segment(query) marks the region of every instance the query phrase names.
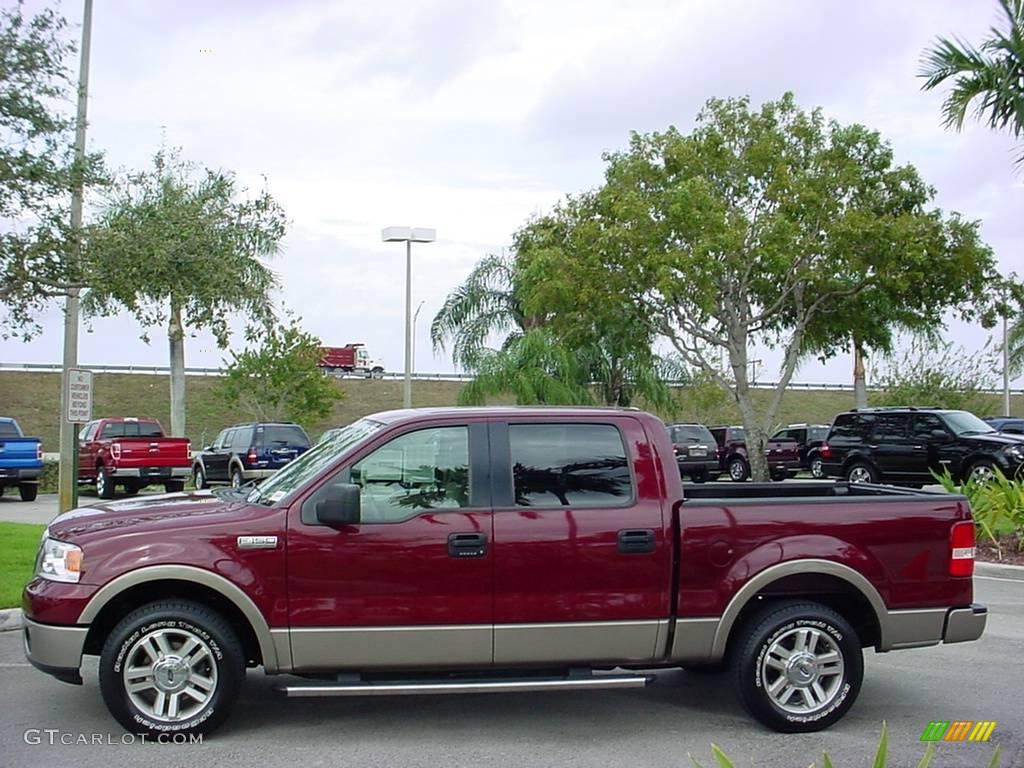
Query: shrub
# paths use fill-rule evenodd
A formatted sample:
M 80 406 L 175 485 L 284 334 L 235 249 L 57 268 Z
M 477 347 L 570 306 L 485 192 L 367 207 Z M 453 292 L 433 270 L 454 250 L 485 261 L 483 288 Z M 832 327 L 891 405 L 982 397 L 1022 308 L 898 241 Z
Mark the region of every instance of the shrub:
M 932 473 L 947 492 L 965 494 L 971 506 L 979 540 L 988 540 L 993 543 L 1001 559 L 1002 555 L 1001 540 L 1016 534 L 1020 547 L 1024 547 L 1024 482 L 1007 479 L 997 467 L 993 480 L 985 482 L 969 480 L 961 485 L 954 483 L 947 468 L 941 475 Z

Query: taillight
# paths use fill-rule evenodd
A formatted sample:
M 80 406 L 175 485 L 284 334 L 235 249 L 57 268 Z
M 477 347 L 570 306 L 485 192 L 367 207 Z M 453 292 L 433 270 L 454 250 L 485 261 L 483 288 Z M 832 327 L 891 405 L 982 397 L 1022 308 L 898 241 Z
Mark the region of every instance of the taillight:
M 36 448 L 36 460 L 42 460 L 43 456 L 43 452 L 41 443 L 37 443 Z
M 256 451 L 254 448 L 250 448 L 246 456 L 246 462 L 251 465 L 256 464 L 258 460 Z
M 121 448 L 120 444 L 116 443 L 111 443 L 110 449 L 111 457 L 116 461 L 121 458 Z
M 678 455 L 679 453 L 679 449 L 677 445 L 673 445 L 673 451 L 675 455 Z
M 819 451 L 821 458 L 832 458 L 832 449 L 827 443 L 823 443 L 820 447 Z
M 972 521 L 955 523 L 951 529 L 950 540 L 950 546 L 949 575 L 957 577 L 973 577 L 975 556 L 975 528 Z

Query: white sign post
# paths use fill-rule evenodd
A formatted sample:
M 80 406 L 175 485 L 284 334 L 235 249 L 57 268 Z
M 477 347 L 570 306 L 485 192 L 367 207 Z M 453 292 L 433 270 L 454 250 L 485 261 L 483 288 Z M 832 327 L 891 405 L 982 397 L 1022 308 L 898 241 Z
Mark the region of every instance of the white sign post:
M 92 398 L 93 376 L 92 371 L 80 369 L 68 369 L 68 390 L 66 394 L 67 412 L 67 421 L 74 424 L 82 424 L 92 420 Z

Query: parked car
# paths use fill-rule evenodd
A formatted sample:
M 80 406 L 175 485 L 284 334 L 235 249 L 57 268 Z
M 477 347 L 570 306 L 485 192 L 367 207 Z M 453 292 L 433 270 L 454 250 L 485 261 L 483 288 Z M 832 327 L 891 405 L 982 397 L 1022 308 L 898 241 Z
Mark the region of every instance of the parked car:
M 191 467 L 191 444 L 188 438 L 166 436 L 160 423 L 156 419 L 133 417 L 97 419 L 86 424 L 79 433 L 79 460 L 78 483 L 95 483 L 98 496 L 103 499 L 113 498 L 116 485 L 122 485 L 126 493 L 132 496 L 148 485 L 161 484 L 168 493 L 182 491 Z
M 1024 418 L 1014 417 L 989 417 L 981 419 L 1000 432 L 1012 434 L 1024 434 Z
M 709 428 L 718 446 L 718 457 L 720 470 L 727 473 L 731 480 L 738 482 L 747 480 L 751 475 L 744 428 L 740 426 L 714 426 Z M 798 446 L 794 441 L 770 439 L 767 445 L 766 452 L 770 472 L 773 480 L 781 480 L 794 476 L 800 467 Z
M 852 707 L 862 685 L 864 647 L 884 651 L 978 639 L 986 626 L 987 608 L 973 602 L 974 526 L 965 497 L 883 487 L 811 482 L 781 486 L 691 485 L 684 491 L 664 422 L 637 409 L 509 408 L 405 409 L 368 416 L 306 453 L 260 486 L 111 503 L 63 514 L 48 524 L 35 577 L 24 589 L 24 649 L 31 663 L 60 680 L 81 685 L 82 655 L 96 656 L 103 701 L 124 728 L 144 734 L 209 732 L 227 718 L 250 666 L 315 680 L 283 679 L 279 690 L 288 697 L 642 687 L 651 680 L 650 669 L 735 664 L 732 682 L 745 709 L 764 724 L 782 732 L 814 731 L 835 723 Z
M 819 479 L 823 478 L 824 474 L 821 463 L 820 448 L 827 438 L 830 426 L 819 424 L 790 424 L 785 428 L 778 431 L 770 439 L 774 441 L 780 441 L 791 440 L 797 443 L 799 454 L 799 465 L 802 470 L 809 471 L 814 478 Z
M 713 481 L 719 479 L 722 471 L 719 464 L 717 444 L 713 436 L 706 426 L 699 424 L 674 424 L 668 426 L 669 435 L 672 443 L 681 477 L 689 477 L 696 482 Z
M 203 489 L 214 483 L 228 483 L 235 488 L 252 481 L 258 481 L 268 478 L 311 447 L 309 437 L 302 427 L 293 423 L 248 423 L 238 425 L 222 430 L 212 444 L 204 448 L 194 459 L 192 470 L 193 482 L 196 488 Z
M 7 487 L 17 487 L 22 501 L 34 501 L 38 493 L 39 481 L 43 468 L 41 439 L 34 437 L 25 437 L 16 419 L 0 416 L 0 497 Z
M 888 483 L 918 487 L 935 482 L 933 475 L 947 469 L 957 483 L 969 478 L 978 481 L 990 479 L 997 468 L 1009 477 L 1020 477 L 1024 460 L 1024 436 L 1001 433 L 967 411 L 908 407 L 855 409 L 838 415 L 821 450 L 824 470 L 829 477 L 842 477 L 853 483 Z

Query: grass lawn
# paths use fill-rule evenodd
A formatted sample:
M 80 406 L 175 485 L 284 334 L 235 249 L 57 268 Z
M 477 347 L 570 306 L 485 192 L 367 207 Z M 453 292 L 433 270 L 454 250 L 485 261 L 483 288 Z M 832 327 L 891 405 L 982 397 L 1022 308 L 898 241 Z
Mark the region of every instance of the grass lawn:
M 35 559 L 45 525 L 0 522 L 0 609 L 21 607 L 21 593 L 24 586 L 32 577 Z

